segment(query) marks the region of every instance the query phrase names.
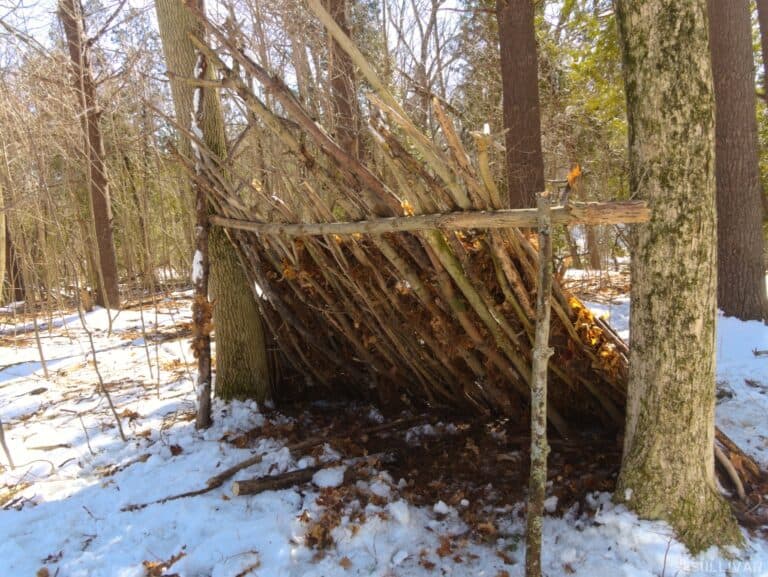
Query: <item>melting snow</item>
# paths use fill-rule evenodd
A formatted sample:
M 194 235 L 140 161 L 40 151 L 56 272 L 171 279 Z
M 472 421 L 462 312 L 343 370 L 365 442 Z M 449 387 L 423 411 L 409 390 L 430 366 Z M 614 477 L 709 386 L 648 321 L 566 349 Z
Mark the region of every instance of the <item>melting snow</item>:
M 97 393 L 90 349 L 78 321 L 62 314 L 40 334 L 51 377 L 44 379 L 34 341 L 21 325 L 0 327 L 5 335 L 18 335 L 0 348 L 0 415 L 17 469 L 0 468 L 0 576 L 31 576 L 44 567 L 59 577 L 140 577 L 148 573 L 144 563 L 175 561 L 164 573 L 187 577 L 298 577 L 475 575 L 483 577 L 522 576 L 524 521 L 520 506 L 496 514 L 497 535 L 482 543 L 465 538 L 470 530 L 453 508 L 442 501 L 428 507 L 415 507 L 400 497 L 400 489 L 383 470 L 355 486 L 373 496 L 359 511 L 347 504 L 339 513 L 342 521 L 330 532 L 334 544 L 321 555 L 307 544 L 312 524 L 324 515 L 323 492 L 343 483 L 343 466 L 318 472 L 310 485 L 244 497 L 232 497 L 230 483 L 200 496 L 163 502 L 132 511 L 125 507 L 204 487 L 209 477 L 257 453 L 264 456 L 261 462 L 235 475 L 234 481 L 340 460 L 341 455 L 327 445 L 318 456 L 292 455 L 280 440 L 263 438 L 246 450 L 223 440 L 286 418 L 263 415 L 255 403 L 214 404 L 214 427 L 202 433 L 194 429 L 195 390 L 188 339 L 172 334 L 190 320 L 189 294 L 162 302 L 157 327 L 148 322 L 144 331 L 138 311 L 122 310 L 109 333 L 106 312 L 98 309 L 86 316 L 97 350 L 96 358 L 129 439 L 121 442 L 105 399 Z M 545 517 L 543 572 L 548 575 L 651 577 L 661 575 L 768 575 L 768 543 L 747 535 L 747 549 L 727 557 L 712 549 L 697 557 L 690 556 L 665 523 L 642 521 L 603 493 L 587 495 L 587 511 L 572 508 L 560 517 Z M 768 410 L 768 358 L 753 356 L 752 349 L 768 349 L 768 327 L 720 317 L 718 335 L 718 379 L 732 394 L 718 402 L 717 424 L 764 465 L 768 465 L 765 415 Z M 629 304 L 621 301 L 603 309 L 625 332 Z M 447 426 L 412 428 L 411 441 L 451 433 Z M 170 336 L 159 340 L 154 330 Z M 550 498 L 547 509 L 553 512 L 555 504 Z

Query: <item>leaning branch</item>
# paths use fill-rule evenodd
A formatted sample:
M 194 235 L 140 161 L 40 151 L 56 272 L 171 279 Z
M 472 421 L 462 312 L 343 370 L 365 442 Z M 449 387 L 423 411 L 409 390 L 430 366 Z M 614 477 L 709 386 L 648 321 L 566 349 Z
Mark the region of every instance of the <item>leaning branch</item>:
M 484 229 L 517 228 L 532 228 L 537 226 L 537 208 L 490 211 L 465 211 L 450 213 L 384 218 L 354 222 L 304 223 L 291 224 L 258 222 L 215 216 L 210 217 L 210 223 L 223 227 L 249 231 L 264 235 L 279 236 L 290 238 L 294 237 L 336 234 L 340 235 L 359 234 L 378 234 L 435 229 L 448 230 L 458 230 L 474 228 Z M 651 211 L 643 200 L 599 203 L 582 203 L 551 208 L 551 224 L 585 224 L 589 225 L 648 222 Z

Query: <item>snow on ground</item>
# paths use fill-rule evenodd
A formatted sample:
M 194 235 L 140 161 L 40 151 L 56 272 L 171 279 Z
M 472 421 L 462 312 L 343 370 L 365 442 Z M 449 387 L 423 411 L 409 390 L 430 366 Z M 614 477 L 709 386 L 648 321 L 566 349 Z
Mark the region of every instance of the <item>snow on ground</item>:
M 768 467 L 768 422 L 765 417 L 768 406 L 768 326 L 756 321 L 744 322 L 732 317 L 727 317 L 720 313 L 717 322 L 717 375 L 718 403 L 716 413 L 717 426 L 764 467 Z M 586 302 L 596 315 L 606 318 L 622 338 L 629 341 L 629 298 L 624 296 L 605 303 Z M 755 351 L 765 351 L 765 355 L 756 355 Z
M 498 523 L 480 538 L 462 520 L 457 509 L 471 505 L 466 499 L 453 506 L 440 501 L 428 507 L 415 507 L 400 497 L 400 482 L 383 471 L 370 471 L 370 478 L 353 481 L 359 499 L 332 506 L 345 476 L 343 465 L 315 475 L 313 482 L 291 489 L 234 497 L 229 482 L 205 494 L 137 508 L 128 507 L 204 487 L 208 477 L 258 452 L 263 461 L 235 475 L 235 481 L 338 460 L 339 454 L 328 448 L 316 458 L 293 454 L 277 439 L 263 438 L 246 450 L 224 440 L 272 421 L 285 423 L 286 417 L 262 414 L 255 403 L 214 404 L 214 426 L 201 434 L 193 428 L 194 392 L 188 346 L 189 300 L 188 295 L 161 303 L 160 312 L 144 311 L 144 331 L 138 311 L 124 311 L 113 321 L 111 334 L 105 310 L 89 313 L 85 320 L 93 335 L 97 364 L 129 440 L 122 442 L 105 398 L 98 394 L 91 347 L 77 316 L 65 315 L 40 333 L 50 376 L 44 379 L 33 333 L 20 334 L 22 326 L 0 328 L 0 413 L 16 469 L 0 468 L 0 577 L 31 576 L 43 568 L 60 577 L 131 577 L 173 575 L 188 577 L 335 577 L 357 575 L 425 577 L 435 575 L 498 577 L 523 575 L 522 504 L 494 513 Z M 544 526 L 544 570 L 547 575 L 607 576 L 768 575 L 768 542 L 749 536 L 747 549 L 727 559 L 713 550 L 693 559 L 663 523 L 640 521 L 623 507 L 612 505 L 609 495 L 596 493 L 588 497 L 589 511 L 569 510 L 561 517 L 548 516 Z M 718 406 L 718 424 L 767 466 L 765 414 L 768 407 L 768 358 L 754 356 L 751 349 L 768 349 L 768 327 L 721 318 L 718 336 L 719 389 L 731 392 Z M 595 305 L 626 331 L 627 303 L 622 301 L 609 305 Z M 451 423 L 411 429 L 410 439 L 452 433 Z M 372 424 L 383 420 L 377 411 L 367 409 Z M 330 514 L 338 519 L 322 533 Z

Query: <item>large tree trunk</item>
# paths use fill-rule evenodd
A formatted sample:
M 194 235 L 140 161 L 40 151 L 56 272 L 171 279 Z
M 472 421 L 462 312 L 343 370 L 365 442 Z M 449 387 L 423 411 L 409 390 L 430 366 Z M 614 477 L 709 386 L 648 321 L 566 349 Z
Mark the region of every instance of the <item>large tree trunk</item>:
M 254 398 L 262 402 L 270 394 L 269 368 L 261 317 L 254 290 L 243 269 L 236 249 L 222 228 L 212 227 L 209 237 L 210 276 L 210 295 L 214 305 L 214 320 L 216 343 L 216 381 L 215 394 L 222 398 Z M 182 0 L 156 0 L 156 8 L 160 33 L 167 66 L 172 75 L 171 84 L 177 120 L 189 130 L 193 109 L 193 86 L 175 78 L 193 78 L 197 54 L 189 34 L 202 35 L 202 28 L 195 18 L 184 6 Z M 206 146 L 213 153 L 223 157 L 226 152 L 223 116 L 218 96 L 213 90 L 204 92 L 202 120 L 199 127 L 203 134 Z M 182 136 L 181 151 L 189 156 L 192 149 L 187 138 Z
M 766 296 L 762 225 L 763 216 L 762 193 L 759 170 L 757 125 L 750 11 L 748 0 L 709 0 L 710 29 L 710 42 L 716 104 L 716 154 L 718 262 L 718 305 L 728 316 L 735 316 L 743 320 L 762 320 L 768 318 L 768 300 Z
M 112 214 L 109 187 L 105 164 L 105 151 L 99 121 L 102 113 L 97 101 L 95 87 L 90 61 L 90 45 L 85 37 L 82 7 L 79 0 L 59 0 L 59 14 L 66 38 L 72 66 L 72 76 L 76 95 L 77 94 L 88 165 L 87 170 L 91 207 L 94 224 L 98 268 L 97 273 L 99 288 L 97 295 L 97 303 L 108 308 L 120 308 L 116 254 L 113 237 Z
M 617 0 L 616 7 L 623 48 L 629 127 L 630 190 L 639 197 L 648 201 L 653 212 L 650 223 L 633 227 L 630 360 L 624 454 L 616 496 L 643 517 L 667 520 L 690 549 L 697 552 L 713 544 L 731 544 L 740 541 L 740 534 L 728 507 L 716 490 L 714 473 L 715 339 L 716 250 L 714 156 L 714 101 L 708 46 L 706 0 L 670 3 L 665 0 Z
M 541 128 L 538 86 L 538 63 L 534 21 L 534 6 L 532 0 L 497 0 L 503 98 L 503 109 L 505 134 L 508 198 L 509 208 L 527 208 L 536 206 L 536 194 L 544 190 L 544 172 L 541 139 Z
M 330 77 L 334 118 L 333 126 L 336 139 L 339 145 L 346 151 L 356 157 L 360 157 L 359 126 L 359 109 L 357 99 L 354 69 L 350 58 L 337 42 L 329 36 L 329 51 L 330 59 L 328 72 Z M 328 11 L 345 34 L 351 37 L 346 12 L 347 0 L 326 0 L 325 4 Z

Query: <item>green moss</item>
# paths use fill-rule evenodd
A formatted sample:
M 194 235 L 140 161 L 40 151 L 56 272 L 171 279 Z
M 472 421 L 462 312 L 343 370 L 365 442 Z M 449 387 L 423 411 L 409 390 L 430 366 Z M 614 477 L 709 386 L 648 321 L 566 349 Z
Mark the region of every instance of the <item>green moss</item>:
M 659 467 L 651 465 L 651 460 L 646 460 L 628 469 L 624 467 L 614 497 L 614 501 L 625 504 L 640 517 L 645 519 L 666 521 L 676 531 L 677 537 L 689 550 L 692 554 L 696 554 L 712 546 L 723 547 L 744 545 L 743 537 L 727 503 L 703 480 L 683 493 L 679 492 L 680 484 L 671 483 L 669 475 Z

